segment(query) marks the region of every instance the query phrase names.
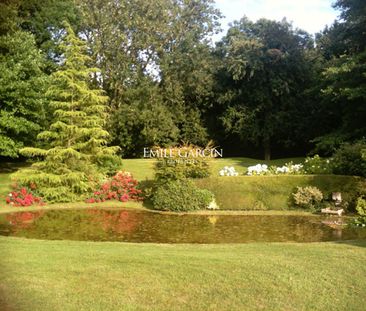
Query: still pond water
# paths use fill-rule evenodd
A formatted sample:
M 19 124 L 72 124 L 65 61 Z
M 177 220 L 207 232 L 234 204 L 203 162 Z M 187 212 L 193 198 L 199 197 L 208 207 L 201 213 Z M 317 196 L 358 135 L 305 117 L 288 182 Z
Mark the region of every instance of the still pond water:
M 337 217 L 311 216 L 286 216 L 208 215 L 172 215 L 155 213 L 143 211 L 119 210 L 86 209 L 81 210 L 69 210 L 21 212 L 0 215 L 0 235 L 53 240 L 108 241 L 171 243 L 235 243 L 258 242 L 305 242 L 328 241 L 360 239 L 366 239 L 366 229 L 334 225 L 334 222 L 343 221 Z

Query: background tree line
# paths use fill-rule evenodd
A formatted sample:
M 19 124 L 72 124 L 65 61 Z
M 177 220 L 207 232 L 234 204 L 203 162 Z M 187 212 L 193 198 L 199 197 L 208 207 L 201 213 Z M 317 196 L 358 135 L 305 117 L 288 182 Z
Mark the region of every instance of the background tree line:
M 64 62 L 59 42 L 65 33 L 64 21 L 68 22 L 81 39 L 85 40 L 90 58 L 90 66 L 101 70 L 90 77 L 90 85 L 104 90 L 109 99 L 108 105 L 107 130 L 111 133 L 110 144 L 120 146 L 123 157 L 141 156 L 143 147 L 158 145 L 164 147 L 183 142 L 204 145 L 211 140 L 225 149 L 225 155 L 265 156 L 263 157 L 301 155 L 313 151 L 329 155 L 341 144 L 358 140 L 366 135 L 366 64 L 366 6 L 363 0 L 337 0 L 334 5 L 341 11 L 339 19 L 314 37 L 302 30 L 296 29 L 285 19 L 278 21 L 263 19 L 254 22 L 245 17 L 232 23 L 226 35 L 215 46 L 211 41 L 212 34 L 219 31 L 221 13 L 215 9 L 213 0 L 136 0 L 132 1 L 120 0 L 3 0 L 0 5 L 0 156 L 17 158 L 19 149 L 25 146 L 33 146 L 37 135 L 51 124 L 52 106 L 46 92 L 50 84 L 50 76 Z

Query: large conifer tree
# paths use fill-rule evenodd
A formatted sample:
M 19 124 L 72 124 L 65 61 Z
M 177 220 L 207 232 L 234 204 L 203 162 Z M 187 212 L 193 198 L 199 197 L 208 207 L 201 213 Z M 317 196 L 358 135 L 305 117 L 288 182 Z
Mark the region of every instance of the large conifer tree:
M 28 186 L 32 183 L 36 185 L 38 194 L 48 201 L 53 202 L 63 202 L 79 200 L 90 191 L 111 167 L 117 168 L 121 161 L 116 155 L 118 147 L 107 147 L 108 132 L 103 129 L 106 113 L 106 104 L 109 98 L 104 96 L 101 89 L 93 89 L 89 86 L 92 76 L 97 70 L 93 68 L 87 68 L 89 58 L 86 54 L 86 48 L 84 42 L 75 35 L 69 24 L 65 25 L 66 34 L 61 45 L 64 55 L 64 61 L 59 70 L 51 75 L 51 85 L 47 93 L 52 97 L 51 106 L 53 113 L 53 121 L 48 130 L 39 134 L 38 138 L 47 143 L 48 149 L 32 148 L 25 148 L 20 151 L 23 155 L 42 160 L 33 164 L 31 168 L 23 170 L 13 176 L 20 184 Z

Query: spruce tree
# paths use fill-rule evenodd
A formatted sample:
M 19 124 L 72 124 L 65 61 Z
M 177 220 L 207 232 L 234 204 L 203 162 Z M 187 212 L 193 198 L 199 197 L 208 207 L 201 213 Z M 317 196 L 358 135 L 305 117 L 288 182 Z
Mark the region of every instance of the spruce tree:
M 104 128 L 106 117 L 106 104 L 108 100 L 101 89 L 91 88 L 90 83 L 92 76 L 99 72 L 94 68 L 88 68 L 87 64 L 90 60 L 86 53 L 86 47 L 83 41 L 76 36 L 70 25 L 65 24 L 66 33 L 60 46 L 63 51 L 63 63 L 58 70 L 51 75 L 51 85 L 47 93 L 52 99 L 50 106 L 53 111 L 53 120 L 48 130 L 40 133 L 37 138 L 44 141 L 48 149 L 32 148 L 25 148 L 20 151 L 25 156 L 34 158 L 38 160 L 28 169 L 21 170 L 14 175 L 14 179 L 23 186 L 35 185 L 37 194 L 41 196 L 48 202 L 63 202 L 78 201 L 84 199 L 85 195 L 92 190 L 111 168 L 120 166 L 120 159 L 116 154 L 118 147 L 107 147 L 107 141 L 109 134 Z

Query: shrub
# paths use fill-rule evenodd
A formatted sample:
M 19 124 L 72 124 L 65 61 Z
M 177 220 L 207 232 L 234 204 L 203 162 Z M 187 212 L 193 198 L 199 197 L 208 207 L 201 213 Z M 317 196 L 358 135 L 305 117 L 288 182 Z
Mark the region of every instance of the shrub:
M 332 172 L 332 159 L 324 159 L 319 156 L 320 155 L 316 155 L 312 157 L 307 157 L 304 162 L 302 169 L 304 173 L 309 174 L 331 174 Z
M 155 192 L 152 200 L 153 208 L 157 210 L 172 211 L 182 212 L 183 211 L 192 211 L 207 208 L 213 198 L 213 195 L 210 191 L 198 189 L 193 182 L 187 179 L 180 180 L 169 181 L 164 184 L 160 185 Z
M 184 145 L 184 146 L 171 149 L 171 157 L 159 157 L 155 167 L 155 180 L 160 184 L 173 180 L 180 180 L 186 178 L 204 178 L 210 176 L 210 168 L 208 163 L 209 159 L 205 157 L 194 156 L 194 151 L 200 148 L 191 145 Z M 178 155 L 188 155 L 185 157 L 181 157 Z
M 212 192 L 206 189 L 197 189 L 197 192 L 199 199 L 202 203 L 202 208 L 208 208 L 210 204 L 214 200 L 214 196 Z
M 333 157 L 333 171 L 335 174 L 361 176 L 366 177 L 366 160 L 364 156 L 365 148 L 366 150 L 366 145 L 365 141 L 361 141 L 353 144 L 345 144 L 340 147 L 335 153 Z
M 322 200 L 323 200 L 323 193 L 316 187 L 309 186 L 307 187 L 297 187 L 297 191 L 291 195 L 293 196 L 294 204 L 302 208 L 309 209 L 313 211 L 316 211 L 320 209 Z
M 124 172 L 119 172 L 109 180 L 102 184 L 98 190 L 94 191 L 93 195 L 86 200 L 87 203 L 97 203 L 115 199 L 120 201 L 125 202 L 132 200 L 137 201 L 142 200 L 141 194 L 141 190 L 137 189 L 138 183 L 129 172 Z
M 232 165 L 231 167 L 226 166 L 224 168 L 219 171 L 219 175 L 222 176 L 238 176 L 239 174 Z
M 271 166 L 269 167 L 265 164 L 258 164 L 253 166 L 249 166 L 247 170 L 247 175 L 251 176 L 262 175 L 269 175 L 290 174 L 298 174 L 303 171 L 302 170 L 303 166 L 302 164 L 293 164 L 292 162 L 288 163 L 287 163 L 283 166 L 279 167 L 275 166 Z
M 354 224 L 357 226 L 366 227 L 366 199 L 362 197 L 359 197 L 357 201 L 356 208 L 356 210 L 359 216 L 355 219 Z
M 268 166 L 265 164 L 256 164 L 258 165 L 249 166 L 247 170 L 247 175 L 251 175 L 249 176 L 256 175 L 264 175 L 268 173 Z
M 41 198 L 36 196 L 29 190 L 25 188 L 21 188 L 20 190 L 13 191 L 7 195 L 6 199 L 6 203 L 13 206 L 30 206 L 34 204 L 38 204 L 42 205 L 43 203 Z

